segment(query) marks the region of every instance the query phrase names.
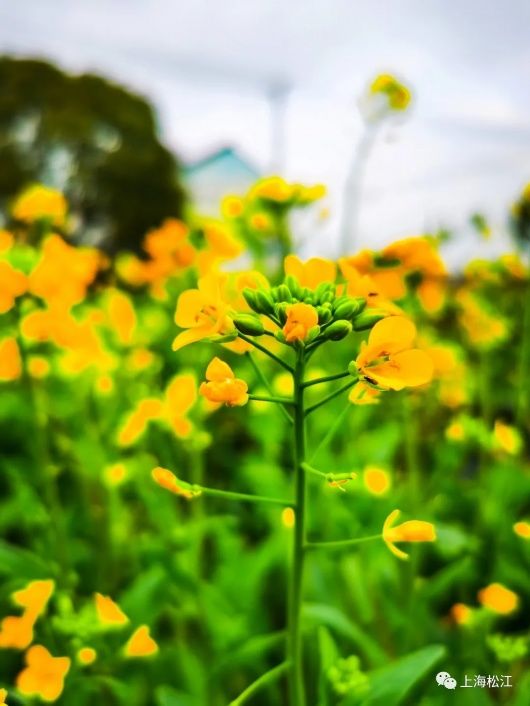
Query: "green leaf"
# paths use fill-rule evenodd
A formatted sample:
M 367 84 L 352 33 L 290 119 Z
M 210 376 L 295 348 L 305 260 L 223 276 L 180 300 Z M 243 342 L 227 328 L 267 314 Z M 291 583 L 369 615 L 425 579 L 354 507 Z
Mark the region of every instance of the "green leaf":
M 323 624 L 331 628 L 344 637 L 348 638 L 355 647 L 358 652 L 366 657 L 370 664 L 375 665 L 383 664 L 386 660 L 386 656 L 384 652 L 372 637 L 348 619 L 341 611 L 334 607 L 323 604 L 312 603 L 305 605 L 303 610 L 305 618 L 319 624 Z
M 329 687 L 327 675 L 330 667 L 339 659 L 340 655 L 338 649 L 332 636 L 328 629 L 321 625 L 318 630 L 318 637 L 320 656 L 319 696 L 319 706 L 330 706 L 329 695 Z
M 196 700 L 191 696 L 182 692 L 175 690 L 168 686 L 163 685 L 157 688 L 155 694 L 157 706 L 197 706 Z
M 368 697 L 362 702 L 362 706 L 398 706 L 409 693 L 416 683 L 424 677 L 445 654 L 445 648 L 440 645 L 431 645 L 408 655 L 389 665 L 370 673 L 370 691 Z M 342 706 L 353 706 L 353 702 L 346 699 Z
M 13 546 L 0 540 L 0 574 L 9 575 L 13 575 L 20 579 L 26 579 L 30 580 L 48 578 L 54 573 L 53 568 L 36 555 L 25 549 Z

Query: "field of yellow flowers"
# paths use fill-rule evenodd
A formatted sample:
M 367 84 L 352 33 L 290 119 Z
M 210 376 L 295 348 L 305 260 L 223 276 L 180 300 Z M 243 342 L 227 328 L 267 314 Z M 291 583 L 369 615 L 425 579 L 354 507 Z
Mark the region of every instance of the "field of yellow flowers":
M 62 194 L 38 184 L 15 199 L 0 238 L 0 704 L 32 706 L 43 701 L 70 706 L 358 706 L 530 704 L 529 642 L 530 496 L 530 278 L 523 247 L 492 261 L 472 261 L 458 274 L 448 273 L 435 236 L 409 237 L 376 252 L 363 250 L 333 261 L 316 258 L 304 261 L 293 253 L 289 224 L 292 212 L 318 202 L 325 191 L 271 177 L 260 180 L 244 197 L 226 196 L 220 220 L 193 217 L 186 223 L 170 219 L 144 237 L 143 254 L 120 253 L 114 257 L 73 243 L 69 235 L 68 205 Z M 530 231 L 530 189 L 525 190 L 511 211 L 516 243 L 524 243 Z

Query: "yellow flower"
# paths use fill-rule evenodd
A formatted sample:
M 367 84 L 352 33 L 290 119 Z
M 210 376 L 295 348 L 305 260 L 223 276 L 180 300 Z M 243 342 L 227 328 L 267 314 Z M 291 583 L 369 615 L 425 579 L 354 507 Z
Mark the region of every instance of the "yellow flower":
M 142 625 L 135 631 L 125 646 L 125 655 L 130 658 L 150 656 L 158 652 L 158 645 L 150 635 L 150 631 L 148 625 Z
M 242 245 L 233 235 L 231 231 L 226 224 L 218 221 L 211 220 L 206 222 L 203 227 L 205 239 L 209 249 L 215 257 L 222 260 L 236 258 L 242 251 Z
M 293 198 L 295 191 L 295 187 L 287 182 L 279 176 L 272 176 L 261 179 L 254 184 L 249 193 L 249 198 L 259 198 L 277 203 L 285 203 L 289 201 Z
M 79 649 L 77 653 L 77 660 L 80 665 L 87 666 L 93 664 L 97 657 L 97 653 L 96 650 L 90 647 L 84 647 Z
M 12 381 L 18 379 L 22 372 L 22 364 L 19 347 L 17 341 L 11 336 L 0 341 L 0 381 Z
M 416 328 L 410 320 L 400 316 L 391 316 L 377 322 L 369 334 L 368 343 L 363 343 L 356 361 L 358 371 L 365 381 L 385 389 L 400 390 L 406 387 L 413 387 L 425 384 L 431 380 L 433 372 L 433 363 L 428 354 L 421 350 L 412 348 L 412 344 L 416 334 Z
M 14 238 L 12 234 L 8 231 L 4 229 L 0 229 L 0 253 L 4 253 L 10 250 L 14 243 Z
M 128 446 L 134 443 L 145 431 L 149 422 L 154 419 L 159 419 L 163 413 L 163 403 L 159 400 L 155 398 L 147 398 L 140 401 L 135 409 L 128 416 L 118 434 L 118 444 L 122 446 Z
M 16 682 L 17 687 L 24 696 L 37 696 L 47 701 L 54 701 L 58 699 L 64 689 L 64 680 L 70 668 L 70 659 L 66 657 L 53 657 L 46 648 L 40 645 L 33 645 L 26 654 L 26 667 L 18 676 Z
M 394 510 L 385 520 L 382 533 L 383 539 L 390 551 L 397 557 L 403 559 L 408 559 L 408 554 L 394 546 L 396 542 L 431 542 L 436 540 L 436 534 L 434 525 L 428 522 L 416 520 L 407 521 L 396 526 L 392 526 L 400 514 L 400 510 Z
M 381 94 L 387 97 L 389 108 L 396 111 L 404 111 L 408 106 L 411 100 L 411 94 L 408 88 L 393 76 L 389 74 L 382 74 L 375 78 L 370 86 L 370 92 L 373 94 Z
M 469 624 L 472 616 L 472 609 L 464 603 L 455 603 L 450 610 L 450 614 L 455 623 L 462 625 Z
M 49 361 L 45 358 L 41 356 L 32 356 L 28 358 L 27 365 L 28 371 L 31 376 L 36 379 L 41 379 L 45 377 L 49 374 L 50 370 L 50 365 Z
M 466 435 L 464 425 L 459 421 L 454 421 L 446 428 L 445 432 L 446 438 L 452 441 L 463 441 Z
M 183 373 L 174 377 L 169 383 L 164 396 L 164 418 L 176 435 L 181 438 L 185 438 L 189 436 L 192 431 L 193 427 L 186 415 L 194 404 L 197 397 L 197 385 L 195 375 Z
M 0 624 L 0 648 L 15 649 L 24 649 L 30 645 L 33 640 L 33 633 L 34 621 L 31 616 L 25 614 L 21 616 L 8 616 L 3 619 Z
M 124 345 L 129 345 L 132 343 L 137 321 L 135 310 L 129 297 L 118 290 L 109 290 L 107 294 L 107 307 L 110 324 L 119 342 Z
M 200 494 L 179 484 L 178 478 L 169 470 L 161 467 L 156 467 L 151 474 L 154 481 L 161 487 L 176 495 L 184 497 L 187 499 L 192 499 Z
M 127 623 L 129 619 L 117 604 L 109 597 L 96 592 L 95 597 L 96 611 L 100 622 L 104 625 L 112 626 L 123 625 Z
M 518 454 L 522 446 L 522 440 L 520 434 L 516 428 L 505 423 L 500 420 L 495 420 L 493 436 L 496 443 L 503 451 L 512 455 Z
M 251 215 L 249 219 L 249 223 L 252 228 L 257 231 L 261 232 L 270 231 L 273 225 L 271 219 L 266 213 L 258 212 Z
M 0 689 L 0 706 L 7 706 L 6 701 L 8 693 L 6 689 Z
M 363 481 L 366 488 L 369 492 L 375 495 L 383 495 L 387 492 L 391 485 L 391 478 L 386 470 L 373 466 L 369 466 L 364 470 L 363 477 Z
M 199 389 L 200 394 L 211 402 L 220 403 L 224 403 L 229 406 L 240 406 L 245 405 L 248 401 L 248 387 L 246 382 L 240 379 L 236 378 L 234 373 L 228 364 L 216 357 L 209 364 L 206 371 L 206 376 L 207 382 L 203 382 Z
M 530 540 L 530 523 L 522 521 L 513 524 L 514 532 L 520 537 L 527 540 Z
M 217 274 L 213 273 L 198 280 L 198 288 L 187 290 L 181 294 L 178 300 L 175 316 L 175 321 L 178 326 L 187 330 L 180 333 L 173 342 L 173 350 L 176 351 L 187 345 L 206 338 L 227 333 L 233 330 L 233 324 L 228 315 L 229 308 L 222 295 L 222 290 L 227 279 Z
M 35 619 L 43 613 L 49 600 L 53 593 L 55 588 L 55 584 L 53 580 L 36 580 L 29 583 L 25 588 L 14 593 L 12 597 L 16 604 L 26 609 L 26 614 Z
M 310 330 L 318 325 L 318 312 L 311 306 L 304 303 L 296 303 L 287 307 L 286 311 L 287 315 L 287 319 L 283 329 L 283 333 L 287 342 L 291 343 L 295 341 L 304 341 L 307 337 Z
M 116 463 L 106 467 L 103 472 L 103 476 L 105 481 L 108 486 L 113 487 L 118 486 L 126 480 L 128 473 L 127 467 L 122 463 Z
M 517 594 L 499 583 L 493 583 L 478 592 L 478 600 L 483 606 L 496 613 L 503 614 L 508 614 L 512 612 L 517 608 L 519 601 Z
M 320 258 L 312 258 L 305 262 L 301 260 L 295 255 L 288 255 L 285 259 L 284 264 L 285 274 L 294 276 L 303 287 L 314 289 L 322 282 L 334 282 L 336 275 L 336 265 L 332 261 Z
M 32 223 L 38 220 L 43 219 L 49 220 L 55 226 L 60 227 L 64 225 L 66 216 L 67 206 L 66 200 L 62 193 L 54 189 L 37 184 L 32 186 L 27 189 L 19 196 L 15 202 L 12 210 L 12 214 L 15 219 L 28 223 Z
M 221 211 L 222 215 L 228 218 L 236 218 L 243 214 L 244 208 L 244 200 L 237 196 L 229 195 L 223 198 L 221 202 Z
M 349 395 L 349 399 L 353 404 L 360 405 L 371 405 L 378 404 L 379 402 L 380 391 L 364 382 L 362 381 L 356 383 L 353 387 Z
M 27 288 L 27 279 L 25 275 L 11 266 L 8 262 L 0 261 L 0 314 L 6 313 L 13 307 L 16 298 L 24 294 Z
M 283 509 L 281 516 L 282 524 L 288 529 L 292 529 L 295 524 L 295 512 L 293 508 L 288 507 Z

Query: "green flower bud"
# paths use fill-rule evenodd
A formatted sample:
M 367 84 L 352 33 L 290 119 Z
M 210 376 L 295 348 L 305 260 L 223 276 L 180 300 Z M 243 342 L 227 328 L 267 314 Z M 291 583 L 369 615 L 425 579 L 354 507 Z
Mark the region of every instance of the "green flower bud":
M 344 319 L 341 319 L 334 322 L 325 330 L 324 334 L 327 339 L 337 341 L 341 340 L 350 334 L 352 330 L 352 324 L 348 321 Z
M 307 344 L 310 343 L 316 339 L 320 333 L 320 326 L 317 325 L 308 330 L 307 336 L 304 342 Z
M 321 282 L 316 288 L 314 292 L 314 299 L 316 303 L 323 302 L 325 297 L 327 297 L 331 295 L 331 299 L 333 299 L 334 293 L 334 288 L 332 282 Z
M 234 324 L 238 331 L 246 335 L 255 336 L 260 336 L 264 334 L 264 327 L 262 321 L 257 317 L 251 314 L 237 314 L 233 319 Z
M 258 313 L 269 314 L 273 313 L 274 309 L 274 304 L 271 295 L 267 291 L 259 289 L 255 291 L 255 295 L 256 305 L 255 311 Z
M 315 307 L 317 308 L 316 309 L 319 317 L 319 324 L 325 324 L 331 321 L 332 315 L 330 309 L 322 306 Z
M 284 302 L 274 304 L 274 312 L 277 317 L 282 325 L 284 325 L 287 319 L 287 310 L 288 304 Z
M 249 288 L 245 288 L 242 292 L 244 298 L 247 303 L 252 310 L 257 311 L 258 307 L 256 296 L 256 290 Z
M 355 378 L 358 378 L 359 374 L 357 364 L 355 360 L 352 360 L 349 364 L 347 370 L 348 368 L 348 373 Z
M 372 309 L 363 312 L 360 316 L 356 317 L 353 323 L 353 328 L 357 331 L 361 331 L 366 330 L 371 328 L 380 320 L 384 318 L 388 313 L 384 311 L 379 309 Z
M 290 289 L 285 284 L 281 284 L 276 288 L 277 290 L 278 302 L 283 302 L 292 303 L 292 295 Z
M 336 319 L 346 319 L 351 321 L 354 317 L 361 313 L 364 308 L 366 303 L 363 298 L 351 298 L 335 307 L 334 314 Z
M 335 296 L 333 291 L 326 291 L 320 298 L 320 303 L 322 304 L 327 303 L 331 304 L 334 300 Z
M 297 299 L 302 299 L 302 288 L 300 284 L 296 278 L 292 275 L 286 275 L 284 282 L 289 289 L 293 297 Z
M 281 343 L 286 343 L 285 335 L 284 334 L 282 330 L 277 330 L 274 334 L 275 338 Z

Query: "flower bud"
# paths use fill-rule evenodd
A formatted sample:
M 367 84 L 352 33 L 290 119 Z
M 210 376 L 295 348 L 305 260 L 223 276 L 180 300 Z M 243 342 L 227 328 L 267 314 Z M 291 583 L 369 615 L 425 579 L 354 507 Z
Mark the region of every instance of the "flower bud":
M 319 323 L 321 324 L 325 324 L 331 321 L 332 315 L 330 309 L 322 306 L 318 306 L 316 309 L 318 313 L 319 319 Z
M 302 288 L 300 284 L 296 278 L 292 275 L 286 275 L 284 283 L 289 289 L 291 293 L 296 299 L 300 299 L 302 296 Z
M 255 294 L 256 306 L 255 310 L 257 313 L 270 314 L 274 312 L 274 306 L 272 298 L 270 294 L 264 290 L 256 290 Z
M 277 330 L 274 335 L 276 339 L 277 340 L 281 343 L 286 343 L 286 340 L 285 335 L 282 330 Z
M 307 344 L 315 340 L 320 333 L 320 326 L 317 325 L 309 329 L 305 342 Z
M 385 311 L 380 309 L 372 309 L 363 312 L 360 316 L 356 317 L 353 323 L 353 328 L 357 331 L 361 331 L 369 329 L 373 327 L 379 320 L 383 319 L 387 315 Z
M 264 334 L 264 327 L 262 321 L 257 317 L 251 314 L 238 314 L 233 317 L 233 322 L 238 331 L 246 335 L 255 336 L 260 336 Z
M 250 288 L 245 288 L 242 292 L 244 298 L 247 303 L 252 310 L 257 311 L 258 306 L 256 298 L 256 291 Z
M 365 300 L 362 298 L 348 298 L 347 300 L 341 303 L 335 308 L 334 313 L 336 319 L 342 319 L 351 320 L 363 310 L 366 304 Z
M 359 372 L 357 364 L 355 360 L 353 360 L 349 363 L 348 368 L 348 373 L 355 378 L 359 378 Z
M 292 295 L 290 289 L 285 284 L 281 284 L 276 288 L 277 292 L 277 297 L 278 297 L 277 301 L 280 302 L 292 303 Z
M 330 295 L 333 300 L 333 284 L 330 282 L 321 282 L 316 288 L 314 293 L 315 303 L 321 303 L 325 300 L 324 298 Z
M 348 321 L 344 319 L 341 319 L 334 322 L 325 330 L 324 334 L 326 338 L 332 340 L 337 341 L 341 340 L 350 334 L 352 330 L 352 324 Z
M 287 319 L 287 311 L 288 303 L 281 303 L 275 304 L 274 308 L 274 312 L 283 327 Z

